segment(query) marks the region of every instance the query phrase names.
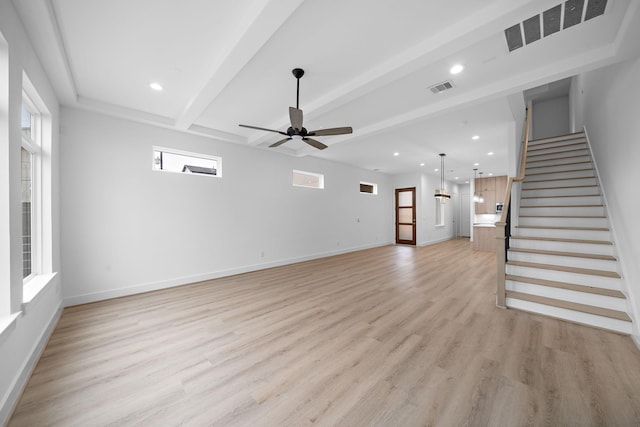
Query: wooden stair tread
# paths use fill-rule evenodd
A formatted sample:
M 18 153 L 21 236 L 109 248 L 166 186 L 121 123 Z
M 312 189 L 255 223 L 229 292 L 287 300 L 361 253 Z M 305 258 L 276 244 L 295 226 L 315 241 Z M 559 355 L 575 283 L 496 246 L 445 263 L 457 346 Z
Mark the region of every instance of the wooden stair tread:
M 530 153 L 538 151 L 556 149 L 562 149 L 586 144 L 586 141 L 570 142 L 566 144 L 563 144 L 551 146 L 546 146 L 549 144 L 553 144 L 559 142 L 565 142 L 563 141 L 551 141 L 553 142 L 529 145 L 527 153 L 528 158 Z M 587 149 L 587 147 L 582 148 L 571 148 L 564 151 L 573 151 L 578 150 Z M 531 154 L 534 155 L 543 155 L 541 154 Z
M 592 286 L 572 284 L 572 283 L 561 282 L 515 275 L 506 275 L 504 279 L 513 281 L 522 282 L 538 285 L 550 287 L 570 290 L 619 298 L 626 299 L 626 296 L 621 291 L 596 287 Z
M 590 231 L 611 231 L 607 228 L 593 227 L 580 227 L 558 226 L 525 226 L 519 225 L 515 227 L 518 228 L 541 229 L 563 230 L 567 230 Z
M 515 248 L 509 248 L 509 251 L 517 252 L 538 254 L 560 256 L 594 259 L 616 261 L 615 257 L 608 255 L 591 254 L 583 253 L 571 252 L 555 251 L 535 249 Z
M 535 143 L 539 141 L 541 141 L 558 138 L 561 138 L 551 142 L 555 142 L 585 138 L 585 136 L 583 132 L 572 132 L 574 133 L 570 133 L 557 135 L 550 137 L 546 137 L 534 139 L 530 139 L 528 143 Z M 563 138 L 566 137 L 568 138 Z
M 578 186 L 573 186 L 553 187 L 546 187 L 521 189 L 521 191 L 528 191 L 547 190 L 565 189 L 574 188 L 587 188 L 589 187 L 598 188 L 598 185 L 576 185 Z
M 609 241 L 595 240 L 572 239 L 568 239 L 551 237 L 539 237 L 519 236 L 515 236 L 511 235 L 509 239 L 533 240 L 548 241 L 554 241 L 566 243 L 591 244 L 609 245 L 613 245 L 613 243 Z
M 594 176 L 591 176 L 587 177 L 580 177 L 558 178 L 551 179 L 529 180 L 525 180 L 524 183 L 530 183 L 560 181 L 578 180 L 583 179 L 592 179 L 597 178 Z M 571 187 L 548 187 L 552 189 L 555 188 L 573 188 Z M 522 189 L 525 190 L 536 190 L 540 188 L 533 188 L 531 189 Z
M 551 298 L 523 293 L 514 291 L 507 291 L 506 294 L 507 298 L 512 298 L 557 307 L 606 317 L 624 321 L 631 322 L 631 318 L 625 312 L 599 307 Z
M 602 196 L 599 194 L 586 194 L 584 195 L 566 195 L 546 196 L 539 196 L 535 197 L 533 196 L 525 197 L 521 197 L 521 199 L 545 199 L 556 198 L 577 197 L 595 197 Z M 567 187 L 570 188 L 572 187 Z
M 614 278 L 619 279 L 620 275 L 616 272 L 601 270 L 589 269 L 548 264 L 535 263 L 520 261 L 508 261 L 507 265 L 535 268 L 547 270 L 551 270 L 572 273 L 589 275 L 603 277 Z
M 605 205 L 599 204 L 578 204 L 574 205 L 545 205 L 541 206 L 537 205 L 524 206 L 520 206 L 520 208 L 555 208 L 576 207 L 602 207 Z
M 577 215 L 519 215 L 519 218 L 576 218 L 599 219 L 605 219 L 608 217 L 604 216 L 597 216 Z M 528 207 L 529 206 L 525 206 L 523 207 Z
M 558 166 L 575 165 L 583 164 L 587 163 L 591 163 L 591 161 L 581 161 L 583 162 L 579 162 L 559 163 L 550 165 L 538 166 L 531 166 L 527 165 L 525 169 L 528 170 L 543 168 L 554 167 Z M 548 159 L 551 160 L 559 160 L 557 159 Z
M 526 174 L 526 176 L 533 176 L 550 174 L 557 173 L 581 172 L 586 171 L 593 171 L 593 168 L 586 168 L 582 169 L 576 169 L 559 171 L 549 172 L 539 172 Z M 526 180 L 523 182 L 527 182 Z
M 577 151 L 588 150 L 586 147 L 584 148 L 576 148 L 559 151 L 555 151 L 550 153 L 539 154 L 535 154 L 527 155 L 527 164 L 529 161 L 534 162 L 545 161 L 543 160 L 530 160 L 531 158 L 538 157 L 553 155 L 558 154 L 575 153 Z M 562 158 L 583 157 L 589 155 L 587 154 L 579 155 L 577 154 L 572 156 L 567 156 L 559 157 L 557 159 Z M 556 148 L 563 148 L 568 146 L 558 146 L 560 147 L 545 148 L 545 150 Z M 531 151 L 540 151 L 544 149 L 539 149 L 537 150 L 528 150 Z M 574 145 L 584 144 L 585 143 L 571 144 Z M 550 160 L 549 158 L 544 160 Z

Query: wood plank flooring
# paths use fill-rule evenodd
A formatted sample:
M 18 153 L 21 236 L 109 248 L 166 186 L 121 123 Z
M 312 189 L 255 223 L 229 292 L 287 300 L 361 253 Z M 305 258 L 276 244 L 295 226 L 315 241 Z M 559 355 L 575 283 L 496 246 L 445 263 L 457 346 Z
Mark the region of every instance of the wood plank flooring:
M 458 426 L 640 426 L 640 353 L 629 337 L 522 312 L 495 308 L 495 262 L 493 253 L 473 252 L 468 239 L 458 239 L 427 247 L 388 246 L 144 294 L 65 309 L 8 426 Z

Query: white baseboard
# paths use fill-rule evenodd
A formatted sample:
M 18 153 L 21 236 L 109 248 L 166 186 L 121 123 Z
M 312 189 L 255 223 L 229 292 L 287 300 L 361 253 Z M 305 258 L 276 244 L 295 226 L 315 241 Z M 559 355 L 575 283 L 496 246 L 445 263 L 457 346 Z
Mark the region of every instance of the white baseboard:
M 304 256 L 263 263 L 244 266 L 236 268 L 177 278 L 155 282 L 141 284 L 99 292 L 67 297 L 63 298 L 63 306 L 66 307 L 94 302 L 126 296 L 158 290 L 209 280 L 286 265 L 357 251 L 393 244 L 392 242 L 383 242 L 374 244 L 325 252 Z
M 25 361 L 0 405 L 0 425 L 3 426 L 7 424 L 27 384 L 36 365 L 39 360 L 44 349 L 59 320 L 62 313 L 62 307 L 58 307 L 49 321 L 48 325 L 43 332 L 30 355 Z
M 440 243 L 451 240 L 456 238 L 456 236 L 447 236 L 447 237 L 435 240 L 428 241 L 424 242 L 420 242 L 416 245 L 421 247 L 425 246 L 428 246 Z

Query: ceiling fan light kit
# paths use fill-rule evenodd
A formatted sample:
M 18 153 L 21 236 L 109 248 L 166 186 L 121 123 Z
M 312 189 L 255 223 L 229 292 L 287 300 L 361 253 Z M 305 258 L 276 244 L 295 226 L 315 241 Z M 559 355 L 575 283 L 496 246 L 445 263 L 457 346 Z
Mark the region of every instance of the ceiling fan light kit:
M 299 93 L 300 79 L 304 74 L 304 70 L 300 68 L 296 68 L 291 71 L 297 81 L 296 100 L 296 107 L 289 107 L 289 116 L 291 125 L 286 132 L 254 126 L 240 124 L 239 126 L 242 127 L 260 130 L 277 133 L 287 137 L 274 143 L 269 146 L 271 148 L 277 147 L 291 140 L 300 140 L 313 147 L 322 150 L 328 146 L 310 137 L 321 136 L 327 136 L 349 134 L 353 132 L 352 127 L 344 127 L 324 129 L 309 131 L 303 127 L 303 112 L 299 107 Z
M 451 198 L 450 194 L 446 192 L 444 176 L 444 158 L 447 154 L 441 153 L 439 155 L 441 159 L 441 166 L 440 170 L 441 176 L 440 188 L 436 190 L 434 195 L 436 199 L 440 200 L 441 203 L 445 203 Z

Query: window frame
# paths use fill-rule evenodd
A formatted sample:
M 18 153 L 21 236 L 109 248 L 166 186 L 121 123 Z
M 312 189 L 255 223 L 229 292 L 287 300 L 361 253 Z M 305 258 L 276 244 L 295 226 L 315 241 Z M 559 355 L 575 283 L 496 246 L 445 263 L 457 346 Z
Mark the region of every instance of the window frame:
M 445 207 L 446 203 L 443 203 L 440 199 L 436 198 L 435 199 L 435 227 L 444 227 L 445 225 Z
M 208 154 L 191 152 L 187 151 L 164 147 L 156 146 L 152 146 L 152 170 L 158 172 L 165 172 L 177 174 L 194 175 L 211 177 L 216 178 L 222 178 L 222 157 Z M 166 153 L 181 156 L 191 157 L 195 159 L 202 159 L 211 160 L 216 162 L 215 174 L 203 173 L 196 173 L 166 169 L 161 169 L 156 167 L 156 160 L 155 153 L 157 152 Z M 186 164 L 182 166 L 187 166 Z
M 317 173 L 293 169 L 291 176 L 291 182 L 293 187 L 306 188 L 321 190 L 324 190 L 325 187 L 324 182 L 324 174 Z M 318 186 L 312 185 L 308 185 L 296 183 L 295 176 L 296 174 L 302 176 L 318 178 Z
M 23 253 L 23 285 L 25 285 L 35 277 L 42 273 L 43 267 L 43 237 L 42 228 L 43 224 L 42 201 L 42 128 L 43 112 L 37 107 L 27 89 L 23 87 L 22 106 L 31 116 L 31 137 L 29 138 L 21 131 L 21 148 L 30 154 L 31 170 L 31 182 L 30 243 L 31 265 L 29 274 L 24 277 L 24 250 Z M 22 164 L 21 166 L 21 186 L 22 184 Z M 21 111 L 21 122 L 22 120 L 22 109 Z M 21 163 L 22 161 L 22 150 L 21 152 Z M 33 96 L 38 96 L 34 92 Z M 24 245 L 24 236 L 22 236 L 23 240 Z
M 375 183 L 360 181 L 360 189 L 359 193 L 361 194 L 376 195 L 378 194 L 378 187 L 376 183 Z M 372 191 L 370 192 L 366 191 L 362 191 L 362 187 L 363 185 L 372 187 Z

